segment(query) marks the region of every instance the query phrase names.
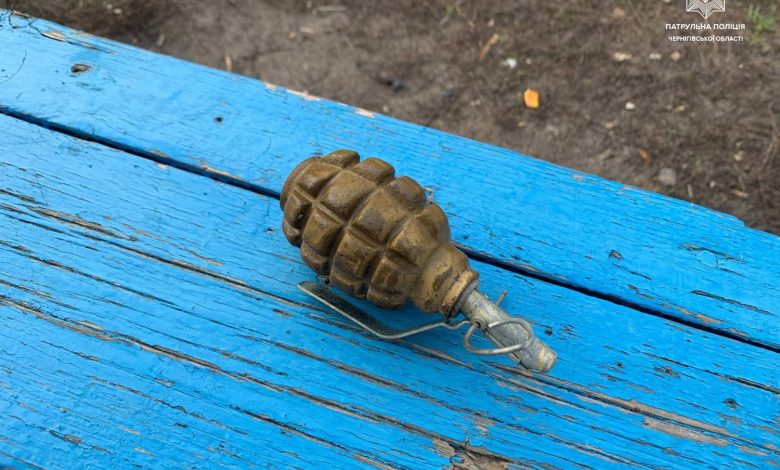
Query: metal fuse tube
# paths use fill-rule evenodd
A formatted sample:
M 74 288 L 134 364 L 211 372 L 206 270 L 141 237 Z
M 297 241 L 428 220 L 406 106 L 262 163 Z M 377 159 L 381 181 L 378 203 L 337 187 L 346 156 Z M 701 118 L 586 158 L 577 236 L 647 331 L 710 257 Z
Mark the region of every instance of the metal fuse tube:
M 557 354 L 534 335 L 531 325 L 524 320 L 510 316 L 502 309 L 475 288 L 467 296 L 460 308 L 461 312 L 469 319 L 476 323 L 484 334 L 499 348 L 508 348 L 517 346 L 516 350 L 507 353 L 514 361 L 529 369 L 542 372 L 548 372 L 556 364 Z M 500 349 L 482 352 L 482 354 L 500 354 Z M 480 353 L 480 351 L 472 348 L 466 343 L 467 347 L 473 352 Z

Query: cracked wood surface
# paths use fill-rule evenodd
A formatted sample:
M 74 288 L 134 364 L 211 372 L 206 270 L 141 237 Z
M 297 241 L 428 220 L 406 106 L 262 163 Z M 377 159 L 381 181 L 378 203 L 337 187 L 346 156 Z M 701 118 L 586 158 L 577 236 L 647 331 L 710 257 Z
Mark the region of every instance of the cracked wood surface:
M 253 80 L 198 66 L 71 30 L 45 21 L 31 19 L 0 12 L 0 112 L 81 136 L 263 194 L 276 195 L 287 173 L 306 156 L 345 147 L 382 158 L 434 190 L 438 202 L 450 216 L 454 239 L 474 255 L 490 263 L 656 315 L 776 351 L 780 345 L 778 319 L 780 308 L 780 237 L 748 229 L 736 218 L 690 204 L 565 169 L 511 152 Z
M 550 376 L 519 372 L 505 359 L 470 356 L 460 345 L 461 334 L 438 330 L 396 343 L 376 339 L 311 302 L 295 285 L 312 275 L 278 229 L 281 219 L 278 200 L 9 117 L 0 115 L 0 352 L 0 462 L 58 468 L 75 458 L 95 466 L 165 465 L 432 468 L 454 465 L 571 468 L 776 466 L 778 457 L 778 355 L 772 351 L 641 312 L 473 259 L 488 296 L 507 288 L 506 310 L 526 315 L 561 358 Z

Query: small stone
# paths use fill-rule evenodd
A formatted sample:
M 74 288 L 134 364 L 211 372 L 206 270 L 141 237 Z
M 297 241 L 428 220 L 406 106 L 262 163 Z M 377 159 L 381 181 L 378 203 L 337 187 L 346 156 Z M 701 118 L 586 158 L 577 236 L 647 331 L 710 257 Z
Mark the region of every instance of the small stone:
M 661 54 L 657 52 L 652 52 L 654 53 L 650 53 L 648 57 L 651 60 L 659 60 L 663 57 L 662 56 Z
M 526 58 L 525 61 L 526 65 L 532 65 L 533 62 L 531 58 Z
M 617 62 L 624 62 L 630 60 L 633 56 L 629 53 L 625 52 L 618 51 L 620 52 L 615 52 L 613 55 L 613 59 Z
M 511 69 L 514 69 L 517 65 L 517 59 L 513 58 L 508 58 L 503 61 L 503 64 L 507 67 Z
M 604 127 L 609 130 L 611 130 L 618 126 L 619 122 L 615 120 L 613 120 L 604 123 Z
M 625 10 L 619 7 L 617 7 L 613 9 L 611 14 L 613 18 L 618 19 L 620 19 L 625 18 L 626 14 Z
M 717 186 L 717 182 L 713 180 L 712 179 L 709 183 L 709 188 L 715 188 Z
M 679 105 L 674 108 L 674 112 L 676 113 L 680 113 L 684 112 L 687 109 L 685 105 Z
M 523 128 L 527 126 L 527 121 L 518 121 L 517 126 L 519 128 Z
M 390 112 L 390 108 L 386 105 L 382 105 L 382 109 L 381 107 L 383 113 L 388 114 Z
M 666 186 L 675 186 L 677 179 L 676 172 L 671 168 L 666 167 L 661 169 L 658 174 L 656 178 L 660 183 Z
M 678 61 L 681 59 L 682 55 L 680 52 L 676 51 L 675 51 L 671 53 L 670 58 L 674 61 Z
M 736 162 L 741 162 L 744 158 L 744 152 L 740 150 L 732 156 Z
M 630 111 L 636 109 L 636 105 L 633 102 L 629 101 L 625 103 L 625 109 Z

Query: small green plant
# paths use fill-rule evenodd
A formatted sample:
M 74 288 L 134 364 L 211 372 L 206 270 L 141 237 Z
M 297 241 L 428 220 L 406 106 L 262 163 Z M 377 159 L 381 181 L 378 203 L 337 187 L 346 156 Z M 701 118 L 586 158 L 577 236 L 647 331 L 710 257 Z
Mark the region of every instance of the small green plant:
M 774 15 L 776 11 L 776 7 L 772 7 L 770 12 L 766 13 L 762 12 L 760 6 L 752 4 L 747 8 L 747 19 L 752 24 L 754 33 L 757 34 L 761 34 L 765 32 L 770 31 L 774 28 Z

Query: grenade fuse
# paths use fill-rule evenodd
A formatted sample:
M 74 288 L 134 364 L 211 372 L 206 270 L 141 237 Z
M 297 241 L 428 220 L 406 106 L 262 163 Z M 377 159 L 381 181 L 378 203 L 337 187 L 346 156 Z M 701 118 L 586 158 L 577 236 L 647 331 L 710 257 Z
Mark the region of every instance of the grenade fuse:
M 409 177 L 395 177 L 393 166 L 374 157 L 363 160 L 353 151 L 339 150 L 322 157 L 312 157 L 299 164 L 288 177 L 283 187 L 280 202 L 284 212 L 283 231 L 288 241 L 299 248 L 304 262 L 319 275 L 326 276 L 332 284 L 355 297 L 364 298 L 382 308 L 398 308 L 410 301 L 423 312 L 441 312 L 443 320 L 405 331 L 393 330 L 312 282 L 301 283 L 301 288 L 370 331 L 384 338 L 397 338 L 439 326 L 452 329 L 467 323 L 471 325 L 463 341 L 469 351 L 480 354 L 507 354 L 524 367 L 545 372 L 552 369 L 557 355 L 534 335 L 530 325 L 520 318 L 508 316 L 502 309 L 477 290 L 478 274 L 470 268 L 467 257 L 451 243 L 447 218 L 439 206 L 427 200 L 424 189 Z M 476 329 L 480 329 L 497 347 L 492 349 L 475 349 L 469 340 Z M 458 313 L 462 313 L 467 320 L 453 324 Z

